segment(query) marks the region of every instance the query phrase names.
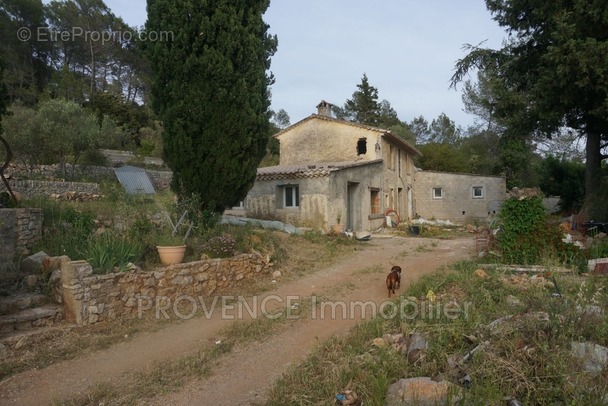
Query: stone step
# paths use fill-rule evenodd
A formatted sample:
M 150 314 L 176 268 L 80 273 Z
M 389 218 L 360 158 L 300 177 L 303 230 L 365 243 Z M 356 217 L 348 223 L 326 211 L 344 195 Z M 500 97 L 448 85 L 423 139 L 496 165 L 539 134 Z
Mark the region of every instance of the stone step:
M 49 304 L 41 307 L 27 309 L 8 315 L 0 316 L 0 338 L 4 335 L 12 333 L 16 331 L 20 331 L 33 329 L 41 327 L 50 326 L 63 319 L 63 309 L 61 305 Z
M 27 293 L 20 295 L 16 296 L 0 297 L 0 316 L 7 315 L 23 310 L 44 304 L 50 301 L 49 297 L 44 295 L 32 293 Z

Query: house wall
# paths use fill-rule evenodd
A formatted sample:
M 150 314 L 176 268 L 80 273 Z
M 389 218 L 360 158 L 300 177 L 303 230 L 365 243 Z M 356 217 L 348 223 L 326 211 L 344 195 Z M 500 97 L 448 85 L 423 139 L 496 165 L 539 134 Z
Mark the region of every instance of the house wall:
M 502 177 L 494 177 L 424 171 L 417 171 L 414 177 L 414 186 L 415 214 L 423 218 L 430 219 L 432 218 L 446 220 L 461 224 L 473 220 L 486 220 L 495 216 L 506 197 L 506 179 Z M 472 188 L 478 186 L 483 187 L 483 198 L 472 198 Z M 433 188 L 442 188 L 442 198 L 433 198 Z
M 263 181 L 257 180 L 245 200 L 245 216 L 253 218 L 279 220 L 300 227 L 308 227 L 327 232 L 333 224 L 337 224 L 338 213 L 340 213 L 340 222 L 355 231 L 368 230 L 380 227 L 384 221 L 383 211 L 377 215 L 371 215 L 371 188 L 382 190 L 383 180 L 383 162 L 377 162 L 333 171 L 327 176 L 320 178 L 315 178 Z M 300 198 L 299 208 L 281 208 L 282 202 L 282 185 L 298 185 Z M 349 189 L 352 197 L 349 202 Z
M 365 161 L 374 160 L 378 158 L 375 148 L 375 144 L 379 139 L 381 133 L 338 122 L 334 122 L 321 119 L 310 119 L 279 135 L 280 147 L 280 165 L 297 165 L 324 162 Z M 359 155 L 357 149 L 357 141 L 362 138 L 366 138 L 366 153 Z
M 256 181 L 253 187 L 249 192 L 244 202 L 246 217 L 277 220 L 299 227 L 310 227 L 323 230 L 327 228 L 328 215 L 329 177 L 300 179 Z M 282 185 L 299 185 L 299 208 L 282 208 Z
M 396 210 L 403 222 L 413 217 L 413 204 L 410 204 L 408 190 L 413 187 L 415 168 L 412 156 L 402 149 L 397 145 L 382 138 L 380 141 L 380 153 L 384 161 L 383 200 L 383 211 L 385 212 L 390 209 Z
M 346 225 L 348 229 L 355 231 L 378 229 L 385 222 L 383 213 L 372 215 L 371 189 L 381 189 L 383 184 L 383 162 L 377 163 L 348 168 L 332 172 L 329 185 L 330 192 L 328 204 L 329 210 L 328 226 L 337 223 L 337 213 L 341 214 L 340 224 Z M 349 189 L 351 194 L 351 198 L 349 202 Z

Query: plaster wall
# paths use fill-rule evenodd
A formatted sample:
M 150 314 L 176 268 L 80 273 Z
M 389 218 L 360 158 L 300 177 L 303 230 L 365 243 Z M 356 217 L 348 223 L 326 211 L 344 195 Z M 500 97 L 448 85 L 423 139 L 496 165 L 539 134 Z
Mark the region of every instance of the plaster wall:
M 428 171 L 420 171 L 415 174 L 414 190 L 415 202 L 415 214 L 421 217 L 429 219 L 433 218 L 452 221 L 461 224 L 473 220 L 486 220 L 495 216 L 506 197 L 506 179 L 502 177 L 493 177 L 474 175 L 444 173 Z M 483 197 L 473 197 L 473 187 L 483 187 Z M 433 188 L 441 188 L 443 195 L 439 198 L 433 196 Z

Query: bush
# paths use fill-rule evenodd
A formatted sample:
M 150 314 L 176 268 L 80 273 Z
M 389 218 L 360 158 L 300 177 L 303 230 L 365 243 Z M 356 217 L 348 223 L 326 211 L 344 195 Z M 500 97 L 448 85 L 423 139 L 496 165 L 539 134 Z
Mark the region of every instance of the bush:
M 558 250 L 563 247 L 561 231 L 558 226 L 549 224 L 542 201 L 540 197 L 530 197 L 522 199 L 510 199 L 504 202 L 498 214 L 498 218 L 500 226 L 500 231 L 497 236 L 498 244 L 506 263 L 529 264 L 537 263 L 547 254 L 557 254 Z
M 142 254 L 142 248 L 140 244 L 108 233 L 106 233 L 90 241 L 88 246 L 84 255 L 87 260 L 96 272 L 102 272 L 104 273 L 111 272 L 117 267 L 121 272 L 127 270 L 127 265 L 138 260 Z

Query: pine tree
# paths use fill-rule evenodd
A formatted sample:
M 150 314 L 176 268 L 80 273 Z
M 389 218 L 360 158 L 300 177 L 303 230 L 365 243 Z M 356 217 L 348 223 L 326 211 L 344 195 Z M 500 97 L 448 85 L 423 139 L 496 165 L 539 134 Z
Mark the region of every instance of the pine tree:
M 357 85 L 358 90 L 353 93 L 352 98 L 347 100 L 344 106 L 343 112 L 345 118 L 358 123 L 374 126 L 379 125 L 380 117 L 380 105 L 378 102 L 378 89 L 370 85 L 366 74 L 364 73 L 360 84 Z
M 169 34 L 167 40 L 146 42 L 144 46 L 152 63 L 153 81 L 151 90 L 153 108 L 163 122 L 164 159 L 173 172 L 172 189 L 181 196 L 198 195 L 204 208 L 220 212 L 244 198 L 254 182 L 258 165 L 264 156 L 268 139 L 269 111 L 269 87 L 273 76 L 266 74 L 277 43 L 276 37 L 268 34 L 268 25 L 261 19 L 269 4 L 269 0 L 148 0 L 148 20 L 145 26 L 148 34 L 165 32 Z

